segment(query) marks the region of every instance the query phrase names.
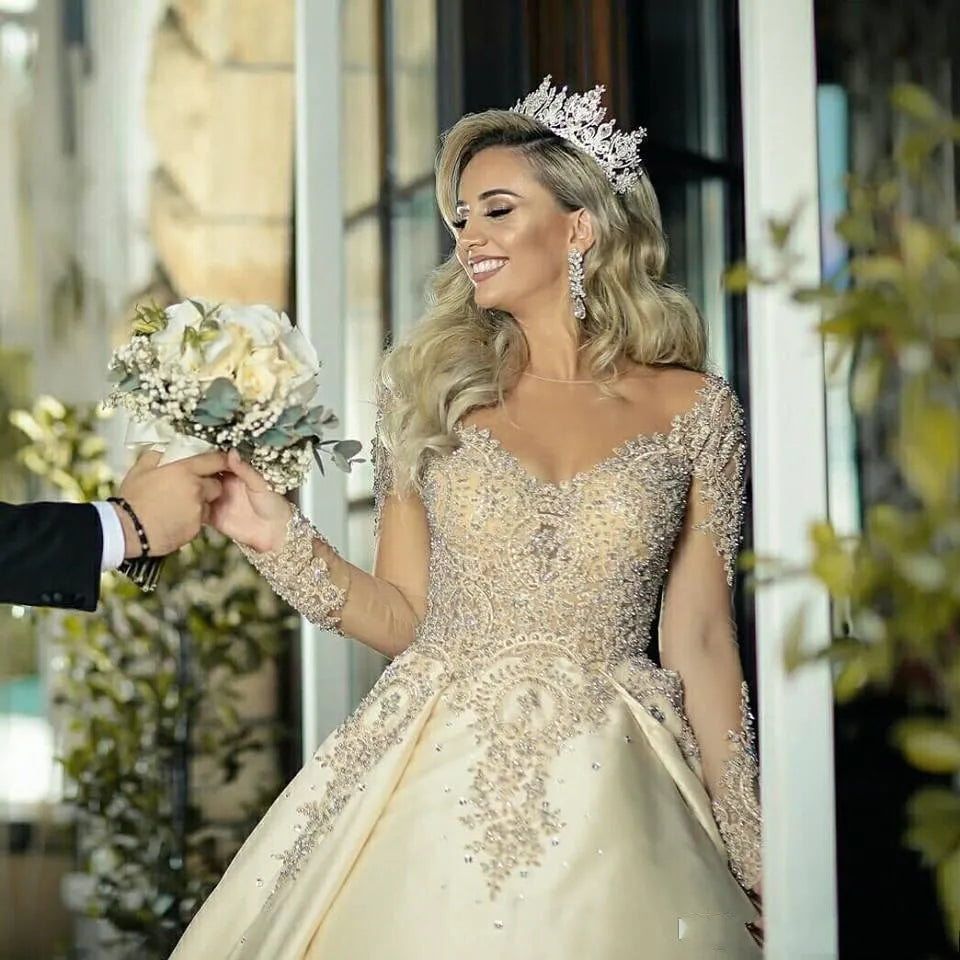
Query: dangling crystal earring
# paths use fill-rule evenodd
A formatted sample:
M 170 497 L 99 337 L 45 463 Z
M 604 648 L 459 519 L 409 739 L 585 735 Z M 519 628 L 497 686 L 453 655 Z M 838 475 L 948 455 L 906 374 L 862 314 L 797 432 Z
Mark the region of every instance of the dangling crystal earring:
M 582 253 L 576 248 L 571 248 L 568 254 L 569 275 L 570 295 L 574 317 L 579 320 L 583 320 L 586 316 L 585 299 L 583 262 L 584 258 Z

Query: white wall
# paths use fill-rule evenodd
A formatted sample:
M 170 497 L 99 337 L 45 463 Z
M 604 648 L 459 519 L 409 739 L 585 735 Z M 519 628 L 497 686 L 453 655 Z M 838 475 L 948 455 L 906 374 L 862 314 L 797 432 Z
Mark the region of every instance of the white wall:
M 346 409 L 346 373 L 345 316 L 343 306 L 343 251 L 341 185 L 341 21 L 339 4 L 297 0 L 296 67 L 297 129 L 296 177 L 297 267 L 297 322 L 314 344 L 324 365 L 322 402 L 337 411 Z M 351 694 L 351 641 L 321 631 L 304 621 L 302 633 L 302 728 L 304 757 L 309 757 L 320 743 L 346 716 L 353 706 Z M 335 547 L 344 552 L 347 539 L 346 476 L 334 468 L 321 478 L 314 470 L 302 494 L 305 512 Z
M 830 636 L 829 606 L 823 592 L 809 584 L 790 582 L 763 589 L 757 595 L 757 635 L 764 847 L 765 955 L 772 960 L 835 957 L 837 932 L 834 833 L 832 693 L 828 668 L 819 664 L 787 677 L 783 663 L 783 644 L 794 612 L 803 604 L 808 610 L 805 639 L 823 641 Z M 754 547 L 758 554 L 802 562 L 807 556 L 809 523 L 827 515 L 823 351 L 814 329 L 816 314 L 791 302 L 783 290 L 755 289 L 748 296 L 754 510 Z M 740 0 L 745 175 L 748 259 L 761 263 L 769 249 L 766 218 L 787 215 L 799 200 L 806 204 L 794 236 L 795 249 L 804 257 L 795 280 L 815 284 L 820 276 L 813 0 Z

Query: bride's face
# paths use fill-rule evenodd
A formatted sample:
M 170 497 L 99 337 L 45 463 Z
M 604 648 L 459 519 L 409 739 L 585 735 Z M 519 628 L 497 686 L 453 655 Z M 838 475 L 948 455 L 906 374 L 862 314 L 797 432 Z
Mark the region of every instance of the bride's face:
M 474 285 L 475 301 L 483 308 L 504 310 L 519 318 L 530 312 L 563 302 L 568 295 L 568 252 L 574 240 L 578 212 L 571 213 L 562 209 L 550 191 L 538 182 L 528 161 L 513 149 L 493 146 L 478 153 L 467 165 L 461 177 L 456 210 L 457 256 Z

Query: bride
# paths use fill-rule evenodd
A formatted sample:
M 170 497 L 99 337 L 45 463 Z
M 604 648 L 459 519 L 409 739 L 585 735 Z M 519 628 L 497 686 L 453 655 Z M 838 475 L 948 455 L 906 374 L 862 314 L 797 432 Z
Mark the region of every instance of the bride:
M 438 206 L 456 241 L 455 254 L 437 270 L 424 319 L 383 361 L 376 447 L 377 553 L 372 575 L 344 561 L 303 516 L 234 455 L 210 522 L 237 541 L 273 587 L 312 621 L 366 644 L 393 659 L 367 698 L 304 766 L 253 832 L 179 944 L 174 958 L 387 958 L 590 958 L 759 957 L 754 900 L 760 877 L 760 822 L 753 737 L 729 602 L 741 527 L 745 458 L 742 408 L 725 382 L 704 372 L 704 327 L 688 298 L 662 281 L 666 252 L 656 200 L 636 153 L 644 132 L 615 132 L 603 121 L 602 88 L 569 98 L 547 81 L 517 107 L 466 116 L 445 135 L 437 169 Z M 659 636 L 660 667 L 646 655 L 651 636 Z

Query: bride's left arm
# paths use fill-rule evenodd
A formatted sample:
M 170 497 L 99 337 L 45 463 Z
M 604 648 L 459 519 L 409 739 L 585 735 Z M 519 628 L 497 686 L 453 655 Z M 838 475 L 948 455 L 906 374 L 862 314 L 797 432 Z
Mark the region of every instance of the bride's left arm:
M 733 393 L 724 385 L 691 432 L 693 473 L 684 526 L 674 550 L 664 595 L 660 634 L 661 664 L 680 673 L 683 682 L 685 711 L 699 745 L 703 777 L 733 873 L 746 890 L 758 889 L 761 871 L 760 851 L 761 829 L 755 740 L 733 618 L 732 589 L 742 522 L 746 452 L 742 409 Z

